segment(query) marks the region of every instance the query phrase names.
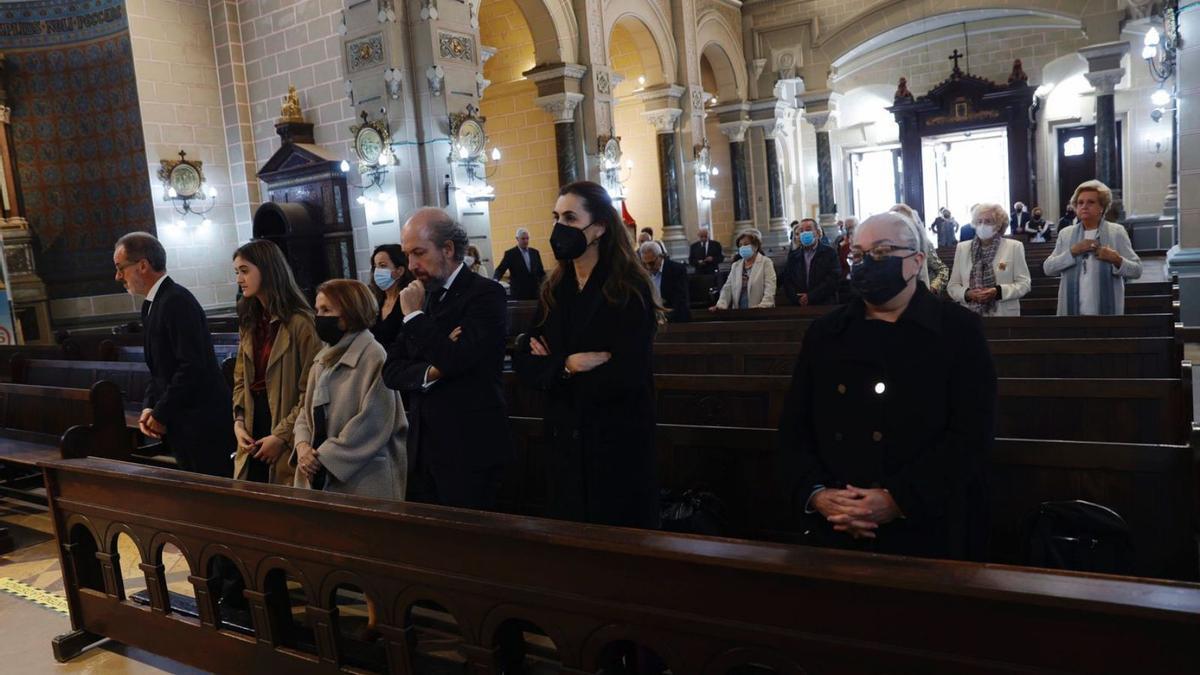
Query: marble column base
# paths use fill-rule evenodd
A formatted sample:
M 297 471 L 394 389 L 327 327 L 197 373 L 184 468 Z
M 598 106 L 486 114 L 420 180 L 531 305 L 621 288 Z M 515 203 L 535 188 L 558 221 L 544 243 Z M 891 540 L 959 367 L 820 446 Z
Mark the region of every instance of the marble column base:
M 1167 194 L 1164 199 L 1162 215 L 1171 218 L 1175 218 L 1178 213 L 1178 192 L 1176 183 L 1169 183 Z
M 791 234 L 788 220 L 784 218 L 780 217 L 771 219 L 769 232 L 765 236 L 768 241 L 764 241 L 764 245 L 771 246 L 782 246 L 786 247 L 790 244 Z
M 684 260 L 688 257 L 690 249 L 683 226 L 678 225 L 664 227 L 662 241 L 666 247 L 671 258 L 677 261 Z

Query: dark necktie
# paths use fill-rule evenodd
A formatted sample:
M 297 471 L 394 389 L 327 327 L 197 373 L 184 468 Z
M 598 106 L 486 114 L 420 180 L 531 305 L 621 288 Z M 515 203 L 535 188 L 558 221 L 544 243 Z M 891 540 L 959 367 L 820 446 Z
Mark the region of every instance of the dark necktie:
M 152 304 L 150 300 L 146 300 L 142 303 L 141 310 L 141 319 L 143 323 L 145 323 Z

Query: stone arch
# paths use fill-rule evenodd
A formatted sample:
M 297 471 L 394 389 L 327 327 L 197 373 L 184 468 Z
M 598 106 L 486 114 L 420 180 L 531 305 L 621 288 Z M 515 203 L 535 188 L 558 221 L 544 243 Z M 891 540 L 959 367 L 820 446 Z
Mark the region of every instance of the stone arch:
M 525 19 L 533 38 L 536 61 L 538 65 L 560 62 L 573 63 L 578 62 L 578 27 L 570 0 L 514 0 Z
M 939 0 L 882 0 L 827 31 L 813 27 L 813 48 L 819 61 L 833 63 L 852 50 L 889 32 L 910 24 L 942 16 L 965 13 L 974 10 L 996 10 L 995 0 L 961 0 L 952 12 L 945 12 Z M 1025 13 L 1068 18 L 1081 21 L 1085 13 L 1098 11 L 1093 0 L 1028 0 L 1021 5 L 1020 10 Z M 916 22 L 912 17 L 921 17 Z
M 612 0 L 606 8 L 605 22 L 606 52 L 611 44 L 614 28 L 625 20 L 631 20 L 645 29 L 645 33 L 631 29 L 635 41 L 644 42 L 648 35 L 657 54 L 662 73 L 646 73 L 647 85 L 674 84 L 678 78 L 678 64 L 676 46 L 669 19 L 663 15 L 657 4 L 640 0 Z M 639 49 L 647 45 L 639 44 Z
M 718 94 L 721 101 L 743 100 L 747 99 L 747 73 L 743 51 L 735 33 L 722 16 L 714 10 L 706 10 L 698 20 L 697 41 L 701 46 L 700 55 L 707 59 L 717 79 L 718 91 L 713 93 Z

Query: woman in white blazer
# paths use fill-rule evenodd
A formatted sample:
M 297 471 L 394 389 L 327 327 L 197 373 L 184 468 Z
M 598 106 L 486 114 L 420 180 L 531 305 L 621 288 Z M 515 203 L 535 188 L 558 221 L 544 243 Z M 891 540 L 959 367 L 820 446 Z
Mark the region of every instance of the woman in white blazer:
M 953 300 L 984 316 L 1020 316 L 1020 299 L 1031 290 L 1031 277 L 1027 266 L 1023 244 L 1018 240 L 1002 237 L 1010 219 L 1000 204 L 980 203 L 972 209 L 972 224 L 976 230 L 976 238 L 957 244 L 954 263 L 946 291 Z
M 775 306 L 776 284 L 777 280 L 773 262 L 761 252 L 761 233 L 756 229 L 749 229 L 738 236 L 735 242 L 741 259 L 735 261 L 723 287 L 716 305 L 710 308 L 710 311 L 733 309 L 770 308 Z

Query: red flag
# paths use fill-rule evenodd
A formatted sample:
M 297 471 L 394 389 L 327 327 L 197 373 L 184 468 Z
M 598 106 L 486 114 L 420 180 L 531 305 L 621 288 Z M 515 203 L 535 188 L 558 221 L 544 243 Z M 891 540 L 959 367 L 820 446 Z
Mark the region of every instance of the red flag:
M 626 200 L 622 200 L 622 216 L 624 224 L 629 227 L 636 227 L 636 220 L 632 217 L 627 208 L 627 204 Z

